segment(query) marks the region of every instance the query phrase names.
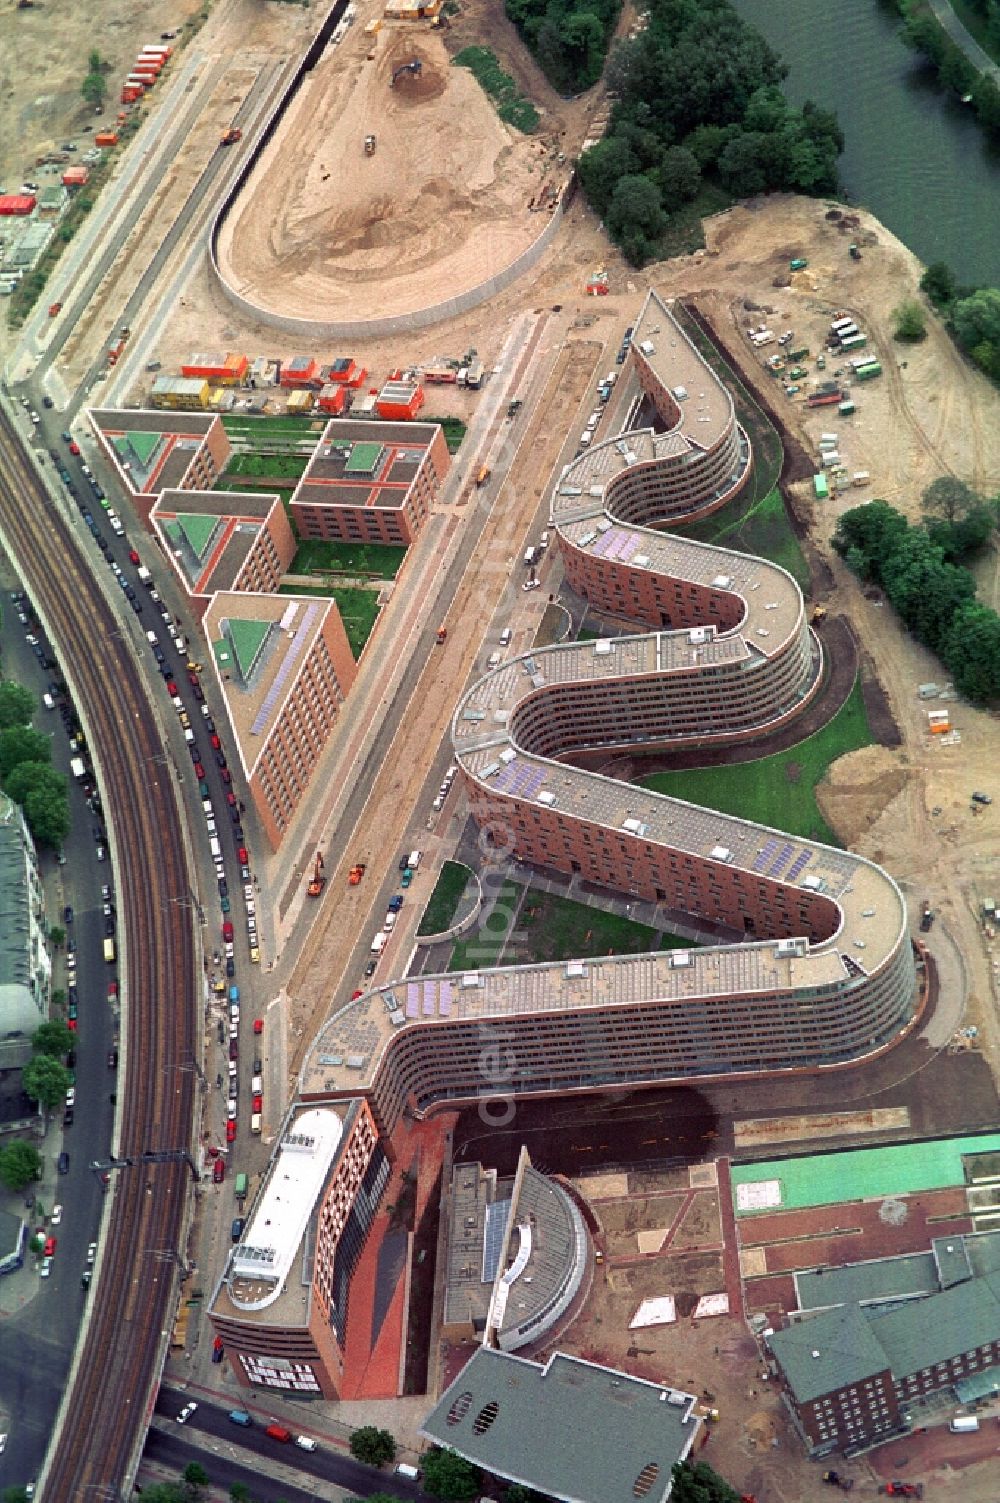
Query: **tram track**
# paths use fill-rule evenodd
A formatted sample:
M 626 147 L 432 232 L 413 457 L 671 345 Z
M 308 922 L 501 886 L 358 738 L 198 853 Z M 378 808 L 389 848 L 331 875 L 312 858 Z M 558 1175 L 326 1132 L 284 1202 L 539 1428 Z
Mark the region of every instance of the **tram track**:
M 69 668 L 74 697 L 100 770 L 102 799 L 114 849 L 123 948 L 121 982 L 124 1104 L 119 1113 L 117 1156 L 127 1157 L 151 1150 L 191 1148 L 195 1099 L 195 956 L 188 881 L 177 798 L 162 752 L 157 723 L 130 643 L 85 561 L 76 538 L 41 484 L 5 411 L 0 408 L 0 528 L 25 587 L 41 613 L 56 653 Z M 113 1199 L 89 1313 L 36 1496 L 50 1503 L 121 1494 L 138 1455 L 158 1375 L 161 1334 L 170 1323 L 175 1274 L 185 1223 L 188 1166 L 179 1161 L 139 1165 L 117 1172 L 108 1190 Z M 88 1012 L 107 1004 L 99 994 L 84 998 L 79 1026 L 86 1028 Z

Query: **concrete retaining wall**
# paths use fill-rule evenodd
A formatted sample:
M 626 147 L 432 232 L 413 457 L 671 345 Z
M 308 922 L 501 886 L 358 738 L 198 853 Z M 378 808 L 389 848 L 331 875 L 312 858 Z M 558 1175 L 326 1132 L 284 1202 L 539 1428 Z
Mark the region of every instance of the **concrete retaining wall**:
M 475 902 L 469 913 L 449 928 L 436 934 L 423 935 L 415 934 L 415 943 L 419 946 L 429 946 L 455 939 L 469 930 L 478 919 L 482 910 L 483 899 L 482 886 L 478 876 L 471 868 L 467 868 L 470 876 L 476 879 L 478 891 Z

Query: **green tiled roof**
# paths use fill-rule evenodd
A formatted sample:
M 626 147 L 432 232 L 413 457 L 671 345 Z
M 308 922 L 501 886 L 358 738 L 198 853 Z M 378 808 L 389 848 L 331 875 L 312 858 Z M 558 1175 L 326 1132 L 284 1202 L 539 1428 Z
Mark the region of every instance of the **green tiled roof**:
M 871 1327 L 895 1374 L 902 1376 L 916 1372 L 1000 1338 L 1000 1300 L 997 1293 L 1000 1283 L 997 1275 L 968 1280 L 922 1300 L 908 1302 L 872 1320 Z
M 774 1333 L 768 1338 L 769 1345 L 777 1358 L 795 1398 L 800 1402 L 808 1402 L 829 1392 L 855 1383 L 884 1370 L 890 1365 L 885 1352 L 873 1333 L 872 1324 L 857 1305 L 847 1305 L 823 1312 Z
M 138 431 L 133 431 L 114 438 L 114 446 L 123 459 L 128 459 L 132 454 L 146 468 L 149 464 L 158 447 L 164 441 L 161 433 Z
M 192 550 L 200 561 L 206 552 L 220 524 L 220 519 L 215 516 L 185 513 L 177 515 L 176 522 Z
M 383 447 L 380 443 L 368 442 L 359 442 L 354 444 L 345 466 L 346 474 L 357 473 L 371 474 L 375 469 Z

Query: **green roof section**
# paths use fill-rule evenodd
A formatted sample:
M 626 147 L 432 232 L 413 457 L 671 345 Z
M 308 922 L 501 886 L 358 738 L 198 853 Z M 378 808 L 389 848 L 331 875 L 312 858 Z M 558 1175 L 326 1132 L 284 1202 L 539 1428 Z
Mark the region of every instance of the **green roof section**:
M 346 462 L 345 469 L 348 474 L 356 474 L 360 473 L 371 474 L 374 470 L 384 447 L 379 443 L 369 442 L 358 442 L 353 445 L 351 453 Z
M 229 618 L 226 624 L 227 635 L 232 647 L 238 669 L 244 681 L 249 678 L 272 627 L 273 622 L 241 618 Z
M 186 513 L 177 515 L 176 522 L 181 532 L 199 561 L 202 559 L 220 525 L 220 519 L 216 516 Z
M 130 454 L 134 455 L 144 467 L 148 467 L 157 449 L 163 441 L 163 434 L 143 431 L 133 431 L 115 437 L 113 441 L 115 448 L 121 457 L 127 459 Z
M 777 1211 L 914 1193 L 966 1184 L 964 1157 L 1000 1151 L 1000 1134 L 985 1135 L 847 1151 L 732 1166 L 731 1176 L 737 1217 L 772 1214 Z M 779 1204 L 741 1208 L 736 1195 L 740 1186 L 758 1184 L 765 1181 L 778 1181 L 781 1195 Z
M 699 1429 L 694 1396 L 559 1352 L 544 1365 L 480 1346 L 422 1424 L 421 1433 L 439 1445 L 449 1447 L 487 1471 L 567 1503 L 665 1503 L 672 1485 L 672 1466 L 686 1458 Z
M 1000 1339 L 1000 1300 L 997 1295 L 998 1279 L 994 1275 L 965 1281 L 922 1300 L 907 1302 L 871 1320 L 872 1331 L 896 1375 L 902 1376 L 914 1373 Z
M 215 660 L 220 672 L 230 671 L 234 665 L 234 658 L 233 649 L 228 638 L 224 636 L 212 641 L 211 646 Z

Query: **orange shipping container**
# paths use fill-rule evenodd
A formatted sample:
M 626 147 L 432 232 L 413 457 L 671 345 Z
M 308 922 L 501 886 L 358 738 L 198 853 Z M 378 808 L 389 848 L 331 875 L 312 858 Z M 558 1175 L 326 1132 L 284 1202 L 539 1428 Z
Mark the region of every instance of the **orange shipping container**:
M 116 132 L 110 131 L 100 131 L 95 136 L 95 144 L 99 147 L 114 147 L 118 142 L 118 136 Z

